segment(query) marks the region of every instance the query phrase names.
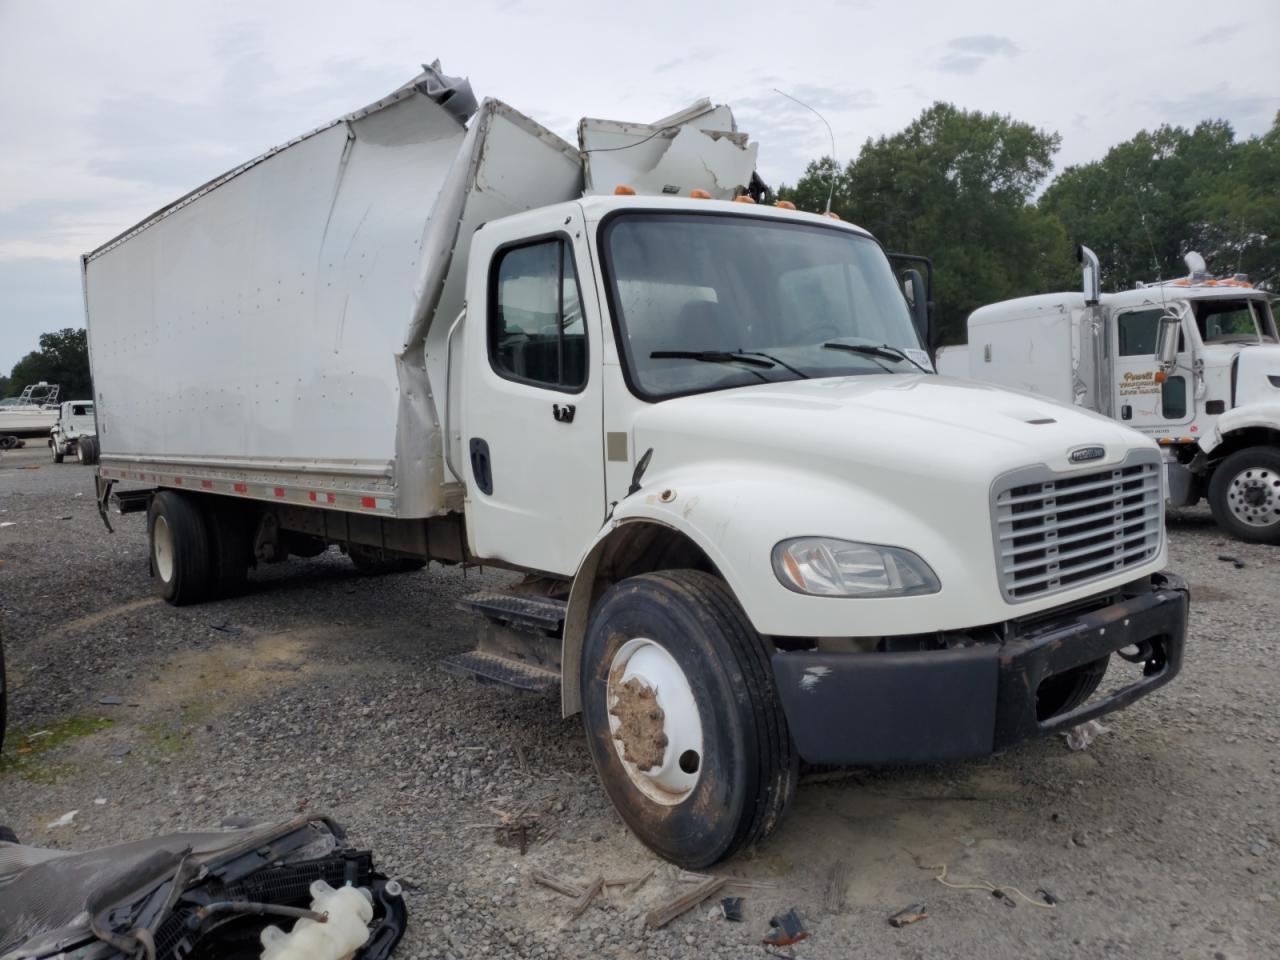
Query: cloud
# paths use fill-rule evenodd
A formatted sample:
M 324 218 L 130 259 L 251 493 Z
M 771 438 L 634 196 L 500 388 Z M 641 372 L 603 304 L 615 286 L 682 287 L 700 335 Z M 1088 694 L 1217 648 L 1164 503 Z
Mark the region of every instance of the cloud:
M 810 160 L 831 154 L 831 140 L 823 123 L 807 109 L 768 88 L 752 96 L 732 99 L 731 105 L 740 128 L 762 145 L 758 163 L 762 177 L 775 188 L 784 180 L 791 182 Z M 831 126 L 836 140 L 837 156 L 841 163 L 847 162 L 858 144 L 867 138 L 863 114 L 879 107 L 879 98 L 872 89 L 845 90 L 814 84 L 800 84 L 790 88 L 781 87 L 785 92 L 818 111 Z
M 1179 98 L 1153 99 L 1146 101 L 1158 114 L 1154 125 L 1165 123 L 1192 126 L 1203 120 L 1226 118 L 1237 128 L 1253 119 L 1265 120 L 1280 108 L 1280 97 L 1274 95 L 1242 94 L 1235 91 L 1226 83 Z
M 1019 47 L 1006 37 L 990 34 L 956 37 L 947 44 L 947 50 L 937 62 L 938 68 L 945 72 L 964 74 L 972 74 L 984 63 L 997 56 L 1013 56 L 1020 52 Z
M 1221 42 L 1235 36 L 1245 25 L 1241 23 L 1221 25 L 1198 36 L 1198 42 L 1204 44 Z

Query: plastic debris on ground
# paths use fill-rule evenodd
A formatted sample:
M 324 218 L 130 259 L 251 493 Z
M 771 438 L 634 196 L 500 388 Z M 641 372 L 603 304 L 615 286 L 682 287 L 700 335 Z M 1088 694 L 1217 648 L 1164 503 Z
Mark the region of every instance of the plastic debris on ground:
M 1086 749 L 1102 734 L 1109 732 L 1110 728 L 1104 725 L 1099 720 L 1090 720 L 1069 730 L 1064 733 L 1068 747 L 1072 750 L 1077 751 Z
M 896 928 L 901 928 L 911 924 L 928 918 L 926 907 L 922 904 L 911 904 L 888 918 L 889 924 Z
M 773 917 L 770 921 L 771 930 L 763 939 L 763 943 L 769 946 L 789 946 L 808 938 L 810 934 L 804 927 L 794 907 L 784 914 Z
M 340 826 L 320 815 L 242 829 L 172 834 L 80 853 L 19 844 L 8 831 L 0 831 L 0 960 L 51 960 L 73 956 L 81 960 L 303 960 L 388 960 L 403 935 L 408 917 L 399 884 L 375 870 L 371 852 L 350 847 Z M 71 823 L 75 810 L 50 826 Z

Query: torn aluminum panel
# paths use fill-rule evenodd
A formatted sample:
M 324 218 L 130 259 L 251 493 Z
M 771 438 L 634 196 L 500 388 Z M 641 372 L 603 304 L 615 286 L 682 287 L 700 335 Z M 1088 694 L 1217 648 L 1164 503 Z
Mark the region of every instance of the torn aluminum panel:
M 706 190 L 714 199 L 731 199 L 749 188 L 756 166 L 757 145 L 749 142 L 746 134 L 738 131 L 730 108 L 703 99 L 682 111 L 648 125 L 586 118 L 579 123 L 579 143 L 584 158 L 585 194 L 612 194 L 620 184 L 634 189 L 637 194 L 687 196 L 694 189 Z

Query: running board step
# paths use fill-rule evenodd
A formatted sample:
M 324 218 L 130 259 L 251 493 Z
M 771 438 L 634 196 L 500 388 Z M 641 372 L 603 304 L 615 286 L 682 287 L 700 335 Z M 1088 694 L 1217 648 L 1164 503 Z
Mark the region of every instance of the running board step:
M 479 651 L 469 651 L 450 656 L 440 661 L 442 668 L 456 675 L 473 678 L 478 682 L 504 685 L 524 692 L 543 694 L 556 690 L 561 682 L 557 672 L 517 661 L 510 658 Z
M 494 591 L 486 591 L 472 594 L 459 601 L 458 609 L 474 613 L 516 630 L 559 637 L 562 633 L 567 607 L 567 602 L 547 597 Z

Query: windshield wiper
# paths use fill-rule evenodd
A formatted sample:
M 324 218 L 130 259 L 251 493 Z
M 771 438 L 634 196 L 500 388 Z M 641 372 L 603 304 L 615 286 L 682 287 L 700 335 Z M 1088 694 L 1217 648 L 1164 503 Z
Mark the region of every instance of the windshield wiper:
M 762 351 L 739 351 L 739 354 L 766 358 L 774 363 L 795 374 L 798 378 L 810 380 L 811 376 L 793 366 L 777 357 Z
M 823 344 L 824 348 L 844 351 L 879 358 L 885 358 L 908 362 L 924 373 L 931 373 L 928 369 L 897 348 L 887 345 L 850 344 L 835 342 L 828 342 Z
M 740 352 L 706 350 L 702 351 L 655 351 L 650 353 L 650 359 L 688 359 L 716 363 L 736 362 L 751 366 L 771 369 L 778 364 L 769 360 L 762 360 Z

